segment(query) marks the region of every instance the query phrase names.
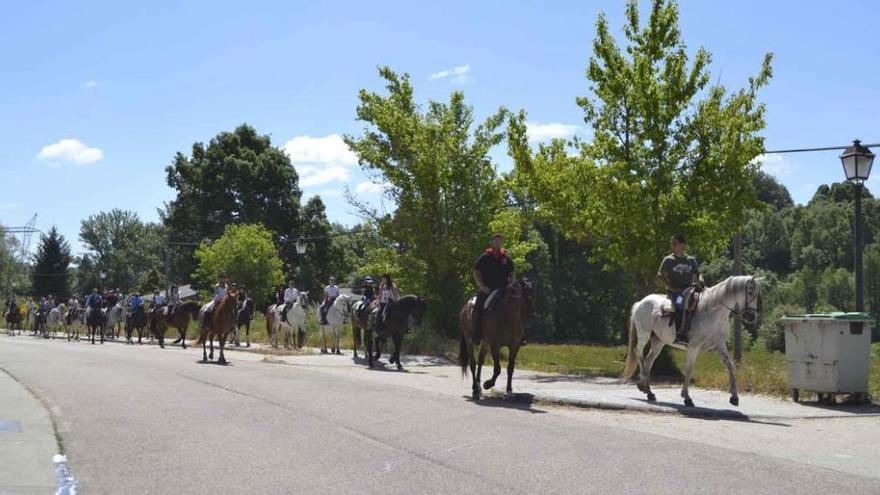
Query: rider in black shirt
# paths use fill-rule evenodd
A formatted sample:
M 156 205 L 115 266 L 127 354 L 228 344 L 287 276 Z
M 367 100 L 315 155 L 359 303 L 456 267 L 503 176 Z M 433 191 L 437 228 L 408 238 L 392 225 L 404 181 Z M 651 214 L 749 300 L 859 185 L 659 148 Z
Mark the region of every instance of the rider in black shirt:
M 503 289 L 512 281 L 514 274 L 514 267 L 513 262 L 507 255 L 506 251 L 503 247 L 503 235 L 496 233 L 491 236 L 491 244 L 478 259 L 475 264 L 473 273 L 478 289 L 474 310 L 472 316 L 473 341 L 478 344 L 482 338 L 480 325 L 486 299 L 495 289 Z

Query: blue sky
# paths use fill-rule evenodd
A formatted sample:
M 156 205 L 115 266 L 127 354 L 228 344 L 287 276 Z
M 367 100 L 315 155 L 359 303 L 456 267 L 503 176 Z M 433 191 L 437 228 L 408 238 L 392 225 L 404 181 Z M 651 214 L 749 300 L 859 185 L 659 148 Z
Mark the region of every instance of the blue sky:
M 445 99 L 452 90 L 462 89 L 480 117 L 502 106 L 527 109 L 536 139 L 585 131 L 581 113 L 573 99 L 588 90 L 584 76 L 597 13 L 605 11 L 615 32 L 620 33 L 623 1 L 538 2 L 239 2 L 17 2 L 6 4 L 0 25 L 0 171 L 4 182 L 0 199 L 0 224 L 21 225 L 36 212 L 41 230 L 55 223 L 78 251 L 78 221 L 91 214 L 116 207 L 133 210 L 146 220 L 157 220 L 156 209 L 174 196 L 164 181 L 164 170 L 175 153 L 246 121 L 288 149 L 300 173 L 306 195 L 322 194 L 331 219 L 347 224 L 358 221 L 340 193 L 347 187 L 378 205 L 380 199 L 337 136 L 362 130 L 354 115 L 359 88 L 379 89 L 378 64 L 411 74 L 419 100 Z M 742 85 L 758 68 L 765 51 L 775 52 L 774 77 L 761 99 L 767 104 L 767 149 L 842 145 L 857 137 L 869 142 L 880 142 L 880 59 L 876 31 L 868 25 L 874 2 L 706 1 L 681 1 L 681 27 L 689 47 L 705 46 L 713 54 L 713 78 L 732 88 Z M 842 171 L 835 152 L 773 157 L 766 168 L 788 186 L 797 202 L 807 201 L 819 184 L 840 180 Z M 511 164 L 500 149 L 496 158 L 502 170 Z M 880 186 L 880 172 L 868 184 Z

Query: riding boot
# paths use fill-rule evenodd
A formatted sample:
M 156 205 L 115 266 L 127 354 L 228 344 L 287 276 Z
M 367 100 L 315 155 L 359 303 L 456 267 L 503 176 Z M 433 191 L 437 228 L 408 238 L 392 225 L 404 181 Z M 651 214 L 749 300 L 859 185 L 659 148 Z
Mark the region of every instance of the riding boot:
M 282 309 L 281 316 L 282 321 L 286 323 L 290 323 L 287 320 L 287 313 L 289 309 L 289 303 L 285 303 Z
M 683 311 L 683 313 L 680 324 L 677 328 L 677 332 L 675 342 L 675 344 L 686 346 L 688 345 L 688 339 L 690 327 L 692 312 L 688 311 Z
M 322 309 L 321 314 L 322 320 L 321 324 L 324 325 L 328 325 L 327 319 L 327 315 L 328 309 L 325 305 Z

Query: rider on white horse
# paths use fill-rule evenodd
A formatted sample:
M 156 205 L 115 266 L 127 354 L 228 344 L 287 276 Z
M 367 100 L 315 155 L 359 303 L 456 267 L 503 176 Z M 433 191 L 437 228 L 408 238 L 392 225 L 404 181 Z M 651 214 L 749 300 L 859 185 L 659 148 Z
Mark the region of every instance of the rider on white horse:
M 329 283 L 324 289 L 324 296 L 322 304 L 320 308 L 321 318 L 321 325 L 328 325 L 327 318 L 327 311 L 339 295 L 339 288 L 335 281 L 335 277 L 331 276 L 329 279 Z
M 300 293 L 295 287 L 294 280 L 289 280 L 287 289 L 285 289 L 283 299 L 284 301 L 281 313 L 281 318 L 283 322 L 290 323 L 287 318 L 287 314 L 291 306 L 300 299 Z
M 674 311 L 674 319 L 676 327 L 676 344 L 687 345 L 691 319 L 693 312 L 687 306 L 689 296 L 688 289 L 694 286 L 701 287 L 703 283 L 698 264 L 695 258 L 686 254 L 687 245 L 685 237 L 681 234 L 671 236 L 670 243 L 672 252 L 662 260 L 658 273 L 658 280 L 667 288 L 667 295 L 672 302 Z
M 210 320 L 210 316 L 213 311 L 215 305 L 219 303 L 224 298 L 228 292 L 228 280 L 225 274 L 221 273 L 218 277 L 218 283 L 214 285 L 213 296 L 213 300 L 203 307 L 203 312 L 201 324 L 202 328 L 206 327 Z

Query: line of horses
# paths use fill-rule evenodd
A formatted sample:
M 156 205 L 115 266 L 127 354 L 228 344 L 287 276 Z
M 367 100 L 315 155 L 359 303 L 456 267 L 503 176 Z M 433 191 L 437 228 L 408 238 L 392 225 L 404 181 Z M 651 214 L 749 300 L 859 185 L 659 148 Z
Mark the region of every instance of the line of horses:
M 160 308 L 142 316 L 130 314 L 122 305 L 92 311 L 64 313 L 56 308 L 46 314 L 36 314 L 33 326 L 34 334 L 47 337 L 63 325 L 68 327 L 68 340 L 79 339 L 79 330 L 85 327 L 92 344 L 97 337 L 103 344 L 105 334 L 119 336 L 119 326 L 124 325 L 127 343 L 133 343 L 133 333 L 138 331 L 138 344 L 147 330 L 164 348 L 164 334 L 171 327 L 178 329 L 179 338 L 173 342 L 186 349 L 186 332 L 193 318 L 200 322 L 200 333 L 195 345 L 202 345 L 204 362 L 214 359 L 214 339 L 219 343 L 219 365 L 227 362 L 224 355 L 227 339 L 240 345 L 240 332 L 245 331 L 246 345 L 250 346 L 250 324 L 254 314 L 254 302 L 249 298 L 239 299 L 236 289 L 232 289 L 208 312 L 208 304 L 201 306 L 196 302 L 187 302 L 177 305 L 173 312 Z M 536 315 L 535 282 L 524 277 L 489 297 L 482 318 L 482 341 L 474 342 L 471 324 L 475 300 L 465 302 L 460 311 L 459 363 L 463 374 L 470 370 L 472 381 L 472 398 L 479 399 L 483 389 L 492 389 L 501 372 L 501 348 L 508 347 L 506 396 L 512 397 L 512 379 L 525 328 Z M 352 324 L 354 360 L 359 359 L 358 351 L 363 348 L 368 367 L 373 368 L 380 357 L 382 347 L 390 337 L 395 346 L 388 362 L 403 370 L 400 356 L 403 338 L 413 328 L 421 325 L 427 302 L 417 295 L 406 295 L 393 302 L 387 321 L 380 325 L 378 311 L 357 295 L 343 293 L 335 299 L 326 314 L 327 324 L 321 326 L 321 353 L 341 354 L 340 341 L 344 325 Z M 730 315 L 741 314 L 745 323 L 757 323 L 761 306 L 761 277 L 735 276 L 705 290 L 692 317 L 682 398 L 686 406 L 694 406 L 688 390 L 697 356 L 704 351 L 718 352 L 729 371 L 731 404 L 738 405 L 739 401 L 734 366 L 727 349 Z M 626 383 L 638 368 L 637 388 L 651 401 L 657 400 L 651 389 L 651 367 L 665 345 L 681 348 L 675 344 L 675 329 L 671 323 L 671 305 L 665 296 L 652 293 L 633 305 L 630 316 L 628 351 L 621 379 Z M 308 292 L 302 292 L 299 299 L 290 305 L 279 304 L 269 306 L 266 311 L 266 329 L 273 347 L 278 347 L 280 337 L 285 347 L 302 348 L 306 329 L 306 316 L 309 310 Z M 24 326 L 17 311 L 6 313 L 7 328 L 12 336 Z M 494 364 L 492 377 L 481 383 L 482 366 L 490 353 Z M 320 308 L 314 308 L 320 322 Z

